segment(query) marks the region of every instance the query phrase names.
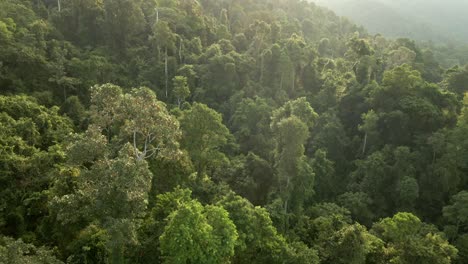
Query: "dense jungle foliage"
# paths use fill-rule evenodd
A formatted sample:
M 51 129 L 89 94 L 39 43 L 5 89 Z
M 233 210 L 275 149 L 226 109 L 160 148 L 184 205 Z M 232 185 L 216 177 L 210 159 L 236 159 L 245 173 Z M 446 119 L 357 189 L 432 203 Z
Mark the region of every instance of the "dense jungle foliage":
M 424 264 L 468 263 L 468 95 L 467 52 L 421 46 L 408 39 L 389 40 L 379 35 L 372 35 L 346 19 L 306 1 L 289 0 L 0 0 L 0 205 L 0 263 L 192 263 L 289 263 L 370 264 L 379 263 Z M 448 63 L 440 58 L 453 56 L 458 51 L 457 62 Z

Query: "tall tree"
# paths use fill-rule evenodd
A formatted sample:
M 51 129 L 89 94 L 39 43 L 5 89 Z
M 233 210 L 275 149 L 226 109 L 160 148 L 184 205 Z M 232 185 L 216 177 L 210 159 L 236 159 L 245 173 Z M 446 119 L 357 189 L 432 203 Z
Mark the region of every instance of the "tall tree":
M 187 81 L 187 77 L 181 76 L 175 76 L 173 79 L 174 94 L 177 98 L 177 102 L 179 109 L 181 105 L 181 104 L 186 98 L 190 96 L 190 90 Z
M 158 60 L 160 60 L 161 48 L 164 53 L 164 66 L 165 84 L 164 82 L 165 88 L 165 97 L 168 97 L 169 78 L 168 65 L 168 50 L 171 51 L 175 50 L 176 36 L 171 29 L 169 25 L 166 21 L 157 21 L 153 27 L 153 31 L 150 37 L 150 41 L 152 41 L 156 47 Z
M 289 220 L 288 215 L 292 207 L 297 210 L 301 208 L 302 202 L 308 199 L 313 192 L 314 175 L 310 166 L 308 163 L 304 154 L 305 149 L 304 146 L 309 136 L 309 129 L 312 125 L 317 115 L 303 97 L 294 101 L 289 102 L 274 112 L 271 125 L 276 142 L 275 152 L 275 165 L 278 175 L 278 186 L 279 194 L 283 204 L 283 231 L 288 230 Z M 293 198 L 298 198 L 296 204 L 291 205 L 290 203 Z
M 203 177 L 207 169 L 220 163 L 226 158 L 224 153 L 219 150 L 228 143 L 232 136 L 227 128 L 222 122 L 222 116 L 214 110 L 203 104 L 199 103 L 194 103 L 190 109 L 184 110 L 180 118 L 180 122 L 183 135 L 181 143 L 183 148 L 187 149 L 196 168 L 199 177 Z

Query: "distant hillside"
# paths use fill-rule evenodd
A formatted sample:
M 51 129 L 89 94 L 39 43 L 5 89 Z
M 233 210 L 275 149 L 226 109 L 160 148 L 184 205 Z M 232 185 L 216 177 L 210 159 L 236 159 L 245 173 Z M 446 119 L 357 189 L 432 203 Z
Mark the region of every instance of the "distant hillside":
M 389 37 L 406 37 L 424 41 L 444 42 L 453 41 L 459 41 L 468 42 L 468 25 L 468 17 L 466 13 L 468 9 L 468 1 L 456 0 L 431 0 L 427 1 L 419 0 L 406 1 L 402 0 L 314 0 L 320 5 L 328 7 L 340 15 L 348 17 L 355 22 L 364 26 L 372 33 L 381 33 Z

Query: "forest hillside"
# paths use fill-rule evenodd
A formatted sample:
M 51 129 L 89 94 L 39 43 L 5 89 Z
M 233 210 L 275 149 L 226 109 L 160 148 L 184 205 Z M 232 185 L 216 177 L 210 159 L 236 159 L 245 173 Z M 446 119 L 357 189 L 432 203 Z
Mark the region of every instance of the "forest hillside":
M 382 263 L 425 264 L 468 264 L 468 50 L 419 44 L 408 38 L 389 39 L 368 33 L 366 29 L 314 3 L 295 0 L 1 0 L 0 5 L 0 197 L 0 263 L 56 264 L 61 263 L 166 263 L 179 264 L 210 263 L 373 264 Z

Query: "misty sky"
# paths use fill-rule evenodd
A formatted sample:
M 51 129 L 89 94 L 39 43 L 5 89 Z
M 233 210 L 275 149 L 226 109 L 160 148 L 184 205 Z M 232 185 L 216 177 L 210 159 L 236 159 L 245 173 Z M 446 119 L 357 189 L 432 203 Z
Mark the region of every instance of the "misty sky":
M 364 26 L 372 33 L 381 33 L 393 37 L 411 37 L 423 40 L 440 40 L 447 39 L 460 40 L 468 42 L 468 0 L 312 0 L 318 4 L 330 8 L 338 14 L 348 17 L 355 22 Z

